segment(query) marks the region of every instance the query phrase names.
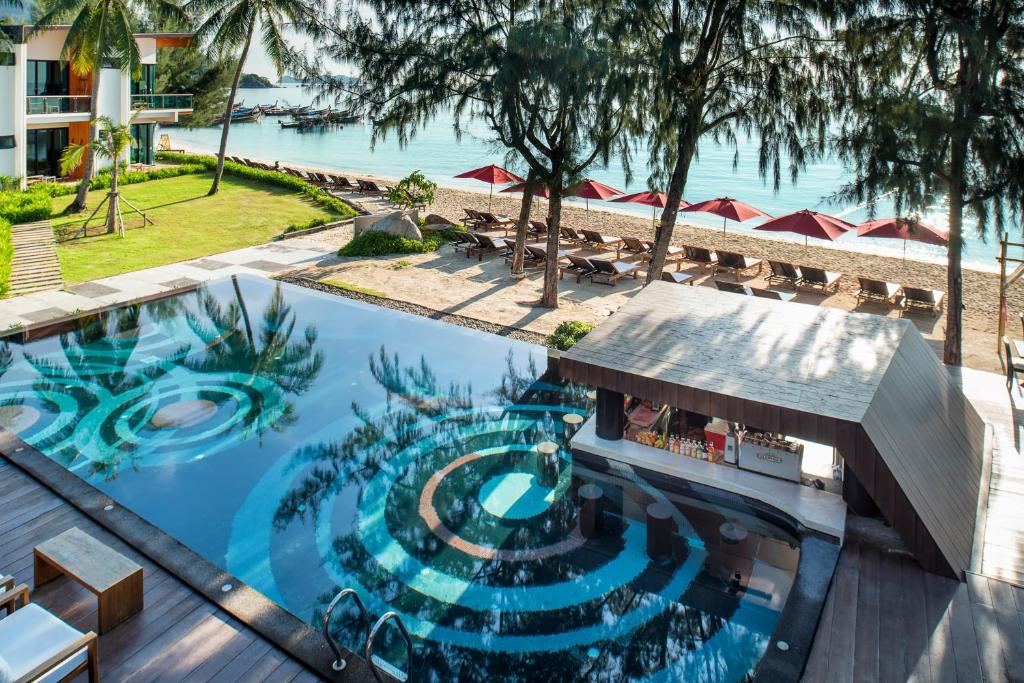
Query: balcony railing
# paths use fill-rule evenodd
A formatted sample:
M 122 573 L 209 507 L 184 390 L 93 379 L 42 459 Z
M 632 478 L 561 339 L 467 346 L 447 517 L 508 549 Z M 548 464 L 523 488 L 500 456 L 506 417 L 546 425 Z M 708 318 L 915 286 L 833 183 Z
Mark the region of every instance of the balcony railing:
M 27 96 L 27 115 L 46 114 L 90 113 L 91 96 L 61 96 Z
M 137 94 L 131 96 L 131 108 L 136 109 L 179 110 L 190 110 L 193 108 L 192 103 L 192 94 Z

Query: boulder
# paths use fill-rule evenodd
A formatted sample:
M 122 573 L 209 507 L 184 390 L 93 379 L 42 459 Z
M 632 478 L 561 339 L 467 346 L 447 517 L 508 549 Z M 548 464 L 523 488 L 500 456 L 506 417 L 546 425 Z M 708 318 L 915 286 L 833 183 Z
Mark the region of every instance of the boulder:
M 402 212 L 395 212 L 384 217 L 377 221 L 367 228 L 368 231 L 384 232 L 419 241 L 422 241 L 423 237 L 419 228 L 413 220 Z
M 428 214 L 425 218 L 424 225 L 428 226 L 441 224 L 448 225 L 452 225 L 455 223 L 448 219 L 443 217 L 436 214 Z

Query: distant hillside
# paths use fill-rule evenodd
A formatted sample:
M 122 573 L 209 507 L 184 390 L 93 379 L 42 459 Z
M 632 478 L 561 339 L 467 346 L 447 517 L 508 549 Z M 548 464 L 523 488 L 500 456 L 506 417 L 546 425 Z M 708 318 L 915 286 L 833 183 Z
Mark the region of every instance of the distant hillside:
M 240 80 L 239 85 L 240 88 L 252 89 L 263 88 L 272 88 L 276 86 L 267 78 L 257 74 L 243 74 Z
M 280 84 L 283 85 L 303 85 L 303 80 L 287 75 L 282 77 Z M 339 74 L 332 77 L 343 84 L 349 84 L 357 82 L 357 79 L 349 76 Z

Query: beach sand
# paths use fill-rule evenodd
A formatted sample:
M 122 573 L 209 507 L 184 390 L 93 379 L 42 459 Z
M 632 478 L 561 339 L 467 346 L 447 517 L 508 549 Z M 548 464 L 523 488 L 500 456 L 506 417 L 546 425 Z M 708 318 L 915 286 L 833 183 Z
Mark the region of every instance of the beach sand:
M 777 260 L 817 267 L 845 274 L 839 293 L 825 297 L 809 293 L 800 295 L 797 300 L 850 310 L 856 306 L 857 275 L 922 288 L 946 290 L 946 265 L 846 250 L 801 243 L 703 227 L 677 222 L 672 242 L 741 253 L 749 257 Z M 1000 372 L 1001 366 L 996 350 L 998 299 L 998 273 L 964 269 L 964 364 L 970 367 Z M 575 206 L 563 206 L 563 225 L 596 230 L 604 234 L 653 239 L 654 231 L 651 219 L 592 207 L 589 212 Z M 488 201 L 487 185 L 481 192 L 445 187 L 439 187 L 436 201 L 426 210 L 457 222 L 463 215 L 463 207 L 486 210 Z M 907 316 L 928 339 L 940 356 L 945 320 L 945 309 L 937 318 L 917 312 Z M 1024 311 L 1024 284 L 1016 284 L 1008 292 L 1009 313 L 1008 336 L 1020 338 L 1021 334 L 1018 312 Z M 495 192 L 491 201 L 492 211 L 518 217 L 521 196 Z M 323 243 L 339 247 L 349 238 L 344 231 L 323 233 L 318 239 Z M 858 310 L 898 317 L 899 312 L 884 306 L 866 303 Z M 624 281 L 615 289 L 587 284 L 597 294 L 620 294 L 633 286 Z M 610 300 L 607 305 L 598 305 L 594 317 L 577 310 L 576 319 L 600 318 L 616 306 Z M 526 316 L 536 331 L 547 332 L 553 325 L 546 324 L 544 315 Z M 351 194 L 353 200 L 363 202 L 372 212 L 387 208 L 381 203 Z M 546 200 L 536 199 L 532 218 L 543 218 L 547 213 Z M 389 182 L 394 180 L 363 173 L 342 172 L 350 177 Z M 355 284 L 380 288 L 386 283 L 377 276 Z M 741 277 L 741 281 L 752 286 L 767 287 L 763 279 Z M 517 291 L 509 294 L 520 302 L 531 297 L 533 292 Z M 402 270 L 387 269 L 387 280 L 395 281 L 402 277 Z M 421 273 L 418 285 L 402 295 L 412 297 L 425 286 Z M 411 302 L 431 306 L 429 301 L 410 298 Z M 566 319 L 564 314 L 556 314 L 550 320 Z M 492 320 L 511 325 L 515 320 Z M 700 284 L 714 285 L 707 277 Z M 538 280 L 535 274 L 526 283 Z M 357 273 L 349 272 L 349 281 Z M 697 269 L 686 269 L 696 275 Z

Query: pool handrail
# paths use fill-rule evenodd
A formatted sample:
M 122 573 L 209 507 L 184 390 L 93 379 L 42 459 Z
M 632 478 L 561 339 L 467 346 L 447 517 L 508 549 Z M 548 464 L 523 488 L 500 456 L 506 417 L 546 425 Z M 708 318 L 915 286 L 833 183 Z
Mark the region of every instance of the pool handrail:
M 329 631 L 329 625 L 333 612 L 342 599 L 347 596 L 351 596 L 357 607 L 367 630 L 367 640 L 369 640 L 371 623 L 369 615 L 363 603 L 356 590 L 352 588 L 344 588 L 334 597 L 324 614 L 322 625 L 323 634 L 328 644 L 334 653 L 335 658 L 332 662 L 332 669 L 339 672 L 345 669 L 347 663 L 340 649 Z

